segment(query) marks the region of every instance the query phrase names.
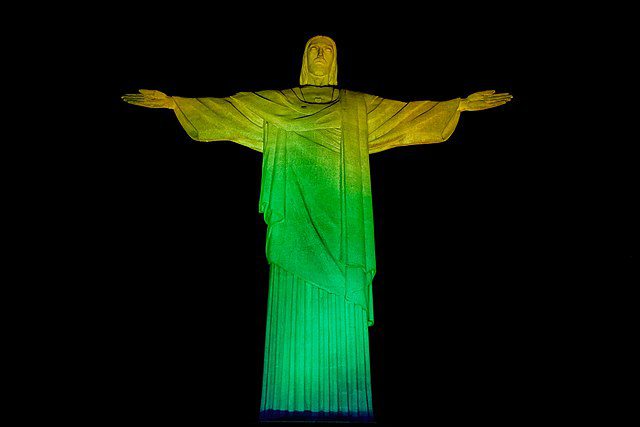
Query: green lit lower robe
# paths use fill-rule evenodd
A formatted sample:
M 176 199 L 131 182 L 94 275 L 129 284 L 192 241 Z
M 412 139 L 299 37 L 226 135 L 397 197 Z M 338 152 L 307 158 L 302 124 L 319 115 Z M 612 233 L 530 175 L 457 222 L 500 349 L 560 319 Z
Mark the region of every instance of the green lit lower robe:
M 232 141 L 264 153 L 259 208 L 267 224 L 266 254 L 270 267 L 270 280 L 261 408 L 261 419 L 324 419 L 371 420 L 373 416 L 367 327 L 373 325 L 372 281 L 376 270 L 369 160 L 369 154 L 400 146 L 442 142 L 451 135 L 459 119 L 459 99 L 445 102 L 422 101 L 400 102 L 342 89 L 334 99 L 324 103 L 307 103 L 297 87 L 289 90 L 241 93 L 225 98 L 174 98 L 177 104 L 176 115 L 188 134 L 197 141 Z

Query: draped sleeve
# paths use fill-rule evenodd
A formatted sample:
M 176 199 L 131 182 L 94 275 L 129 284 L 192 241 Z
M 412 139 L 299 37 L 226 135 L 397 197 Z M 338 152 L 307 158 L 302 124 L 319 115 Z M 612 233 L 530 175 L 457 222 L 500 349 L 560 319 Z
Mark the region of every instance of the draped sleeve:
M 263 152 L 263 132 L 264 120 L 256 111 L 243 102 L 243 96 L 240 94 L 225 98 L 193 98 L 173 97 L 176 103 L 175 113 L 181 125 L 192 139 L 205 142 L 214 141 L 231 141 L 260 152 Z
M 460 102 L 459 98 L 444 102 L 424 101 L 404 102 L 386 99 L 375 96 L 366 95 L 369 153 L 375 153 L 397 147 L 409 145 L 437 143 L 446 141 L 452 134 L 458 122 L 460 115 L 458 108 Z

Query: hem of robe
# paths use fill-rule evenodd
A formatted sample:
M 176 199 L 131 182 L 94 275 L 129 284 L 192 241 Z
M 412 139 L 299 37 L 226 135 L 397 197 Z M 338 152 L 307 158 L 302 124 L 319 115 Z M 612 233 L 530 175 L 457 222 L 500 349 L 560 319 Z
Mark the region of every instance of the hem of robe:
M 375 423 L 375 417 L 366 415 L 358 416 L 340 413 L 320 412 L 313 412 L 309 411 L 297 412 L 267 410 L 268 411 L 261 411 L 259 417 L 260 422 L 266 423 L 271 422 L 321 422 L 330 423 L 334 422 L 363 423 Z
M 262 397 L 260 411 L 260 421 L 338 421 L 361 422 L 373 421 L 369 351 L 368 328 L 365 310 L 337 295 L 326 292 L 275 264 L 271 264 L 265 344 Z

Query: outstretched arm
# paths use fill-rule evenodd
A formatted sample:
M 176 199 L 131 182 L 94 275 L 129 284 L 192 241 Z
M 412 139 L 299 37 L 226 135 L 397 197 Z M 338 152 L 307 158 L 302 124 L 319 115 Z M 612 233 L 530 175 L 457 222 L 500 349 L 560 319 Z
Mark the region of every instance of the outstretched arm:
M 180 123 L 191 138 L 197 141 L 231 141 L 258 151 L 263 152 L 263 128 L 264 120 L 234 96 L 225 98 L 186 98 L 169 96 L 159 91 L 141 89 L 139 94 L 128 94 L 121 97 L 125 102 L 135 105 L 150 108 L 166 108 L 173 109 Z
M 368 95 L 366 99 L 369 140 L 369 153 L 375 153 L 397 147 L 412 145 L 437 143 L 446 141 L 456 128 L 461 112 L 466 111 L 477 111 L 496 107 L 504 104 L 512 99 L 511 94 L 495 94 L 494 90 L 475 93 L 464 99 L 459 98 L 444 102 L 424 101 L 405 102 L 390 100 Z

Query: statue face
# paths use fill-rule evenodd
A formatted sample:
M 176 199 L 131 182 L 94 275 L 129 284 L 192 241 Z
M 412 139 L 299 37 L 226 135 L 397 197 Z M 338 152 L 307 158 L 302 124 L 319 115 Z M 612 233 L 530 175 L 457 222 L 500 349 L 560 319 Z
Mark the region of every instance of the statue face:
M 332 46 L 329 42 L 319 39 L 313 42 L 309 47 L 307 53 L 307 60 L 309 71 L 313 76 L 325 76 L 329 74 L 334 58 L 335 53 Z

